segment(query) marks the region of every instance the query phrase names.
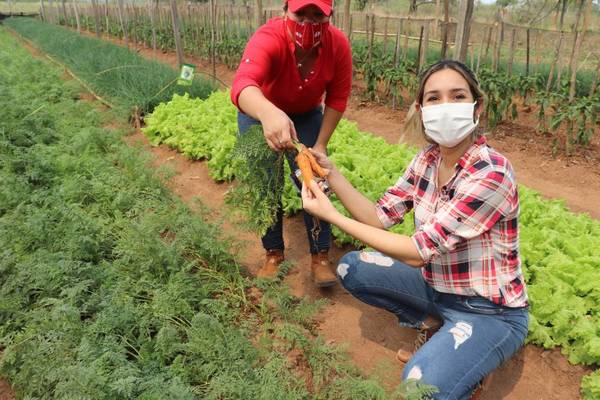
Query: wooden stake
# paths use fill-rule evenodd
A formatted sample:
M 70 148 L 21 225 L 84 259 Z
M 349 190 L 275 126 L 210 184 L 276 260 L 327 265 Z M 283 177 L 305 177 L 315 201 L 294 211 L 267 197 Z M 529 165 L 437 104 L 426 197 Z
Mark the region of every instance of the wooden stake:
M 530 64 L 530 28 L 527 28 L 526 33 L 526 76 L 530 75 L 529 74 Z
M 384 29 L 383 48 L 383 54 L 385 55 L 387 50 L 388 32 L 388 22 L 389 18 L 387 17 L 388 16 L 384 17 Z
M 399 19 L 398 22 L 396 37 L 395 43 L 394 58 L 394 67 L 396 67 L 397 68 L 399 64 L 400 42 L 402 30 L 402 19 Z
M 516 30 L 514 27 L 511 32 L 511 42 L 509 55 L 507 69 L 508 75 L 510 76 L 512 75 L 512 71 L 514 58 L 514 54 L 516 42 Z
M 172 21 L 173 33 L 175 41 L 176 50 L 179 67 L 183 64 L 184 60 L 183 50 L 181 42 L 180 29 L 180 25 L 178 11 L 177 7 L 176 0 L 170 0 Z
M 598 84 L 598 77 L 600 74 L 600 53 L 598 56 L 598 63 L 596 68 L 596 72 L 594 75 L 592 83 L 590 89 L 589 96 L 591 99 L 594 95 Z
M 423 65 L 422 58 L 422 49 L 423 39 L 424 29 L 424 25 L 421 25 L 420 29 L 419 42 L 418 49 L 417 64 L 416 68 L 417 74 L 419 74 Z
M 560 56 L 562 44 L 564 37 L 564 33 L 562 30 L 560 33 L 558 42 L 553 59 L 551 63 L 550 70 L 548 75 L 546 87 L 546 91 L 549 91 L 552 86 L 552 84 L 554 77 L 555 70 L 558 65 L 560 69 L 560 61 L 561 54 Z
M 449 20 L 449 0 L 444 0 L 444 18 L 442 31 L 442 35 L 441 42 L 442 40 L 441 57 L 443 59 L 445 59 L 447 55 L 448 28 Z
M 430 21 L 425 21 L 421 26 L 421 37 L 419 47 L 420 48 L 419 55 L 419 67 L 424 68 L 427 63 L 427 56 L 429 43 L 429 39 Z

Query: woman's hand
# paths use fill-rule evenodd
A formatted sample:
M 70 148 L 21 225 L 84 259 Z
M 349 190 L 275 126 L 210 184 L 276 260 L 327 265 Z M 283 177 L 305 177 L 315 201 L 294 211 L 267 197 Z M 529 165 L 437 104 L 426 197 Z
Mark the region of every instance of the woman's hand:
M 316 182 L 311 181 L 308 188 L 304 182 L 302 188 L 302 201 L 304 209 L 313 216 L 326 221 L 330 221 L 339 213 L 325 194 L 321 190 Z
M 308 150 L 314 155 L 317 162 L 323 169 L 325 169 L 328 175 L 335 167 L 332 161 L 327 157 L 325 149 L 321 149 L 316 146 Z
M 260 119 L 263 129 L 265 139 L 270 148 L 276 151 L 282 151 L 288 148 L 294 148 L 292 141 L 292 139 L 297 140 L 297 136 L 293 122 L 284 112 L 276 107 L 273 107 L 260 114 Z

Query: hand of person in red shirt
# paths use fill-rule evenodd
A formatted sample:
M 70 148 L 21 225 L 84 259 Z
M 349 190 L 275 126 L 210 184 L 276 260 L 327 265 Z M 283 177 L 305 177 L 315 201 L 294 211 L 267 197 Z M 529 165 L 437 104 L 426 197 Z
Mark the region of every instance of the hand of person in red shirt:
M 271 107 L 270 109 L 260 115 L 260 119 L 263 129 L 265 139 L 270 148 L 276 151 L 282 151 L 286 149 L 293 149 L 294 147 L 292 140 L 298 140 L 293 121 L 281 110 L 275 107 Z

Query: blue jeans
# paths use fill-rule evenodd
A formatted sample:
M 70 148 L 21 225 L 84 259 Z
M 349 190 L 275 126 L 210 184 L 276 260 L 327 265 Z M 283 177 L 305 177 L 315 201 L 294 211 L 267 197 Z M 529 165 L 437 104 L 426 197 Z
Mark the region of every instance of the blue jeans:
M 337 268 L 337 274 L 343 286 L 354 296 L 365 303 L 388 310 L 397 316 L 402 326 L 418 328 L 429 314 L 441 320 L 444 325 L 413 356 L 404 368 L 403 379 L 413 378 L 427 384 L 436 386 L 439 390 L 433 399 L 468 399 L 479 381 L 516 353 L 523 344 L 528 332 L 528 309 L 503 307 L 495 304 L 485 298 L 447 294 L 436 291 L 423 279 L 420 270 L 376 252 L 362 252 L 354 251 L 343 256 Z
M 288 115 L 294 124 L 298 137 L 299 141 L 308 147 L 313 147 L 316 143 L 323 119 L 322 107 L 320 106 L 304 114 L 294 115 Z M 309 214 L 304 211 L 304 220 L 307 232 L 310 250 L 312 254 L 318 253 L 320 251 L 329 250 L 331 238 L 331 228 L 330 224 L 324 221 L 317 221 L 320 226 L 320 230 L 315 240 L 312 233 L 315 228 L 315 219 Z M 278 208 L 276 223 L 267 232 L 262 238 L 263 247 L 267 250 L 284 250 L 283 229 L 283 211 L 281 201 Z M 239 134 L 244 134 L 252 125 L 260 125 L 260 121 L 254 119 L 238 111 L 238 124 Z M 294 158 L 285 153 L 291 170 L 295 171 L 297 168 Z

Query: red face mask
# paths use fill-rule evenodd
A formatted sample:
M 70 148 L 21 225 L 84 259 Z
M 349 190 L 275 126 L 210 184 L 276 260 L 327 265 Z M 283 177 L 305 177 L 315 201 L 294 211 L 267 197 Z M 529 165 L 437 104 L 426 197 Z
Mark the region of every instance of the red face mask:
M 317 23 L 303 22 L 305 23 L 299 23 L 289 18 L 286 18 L 286 23 L 288 30 L 296 44 L 304 50 L 309 50 L 319 45 L 321 42 L 323 36 L 327 31 L 329 26 L 329 22 Z

